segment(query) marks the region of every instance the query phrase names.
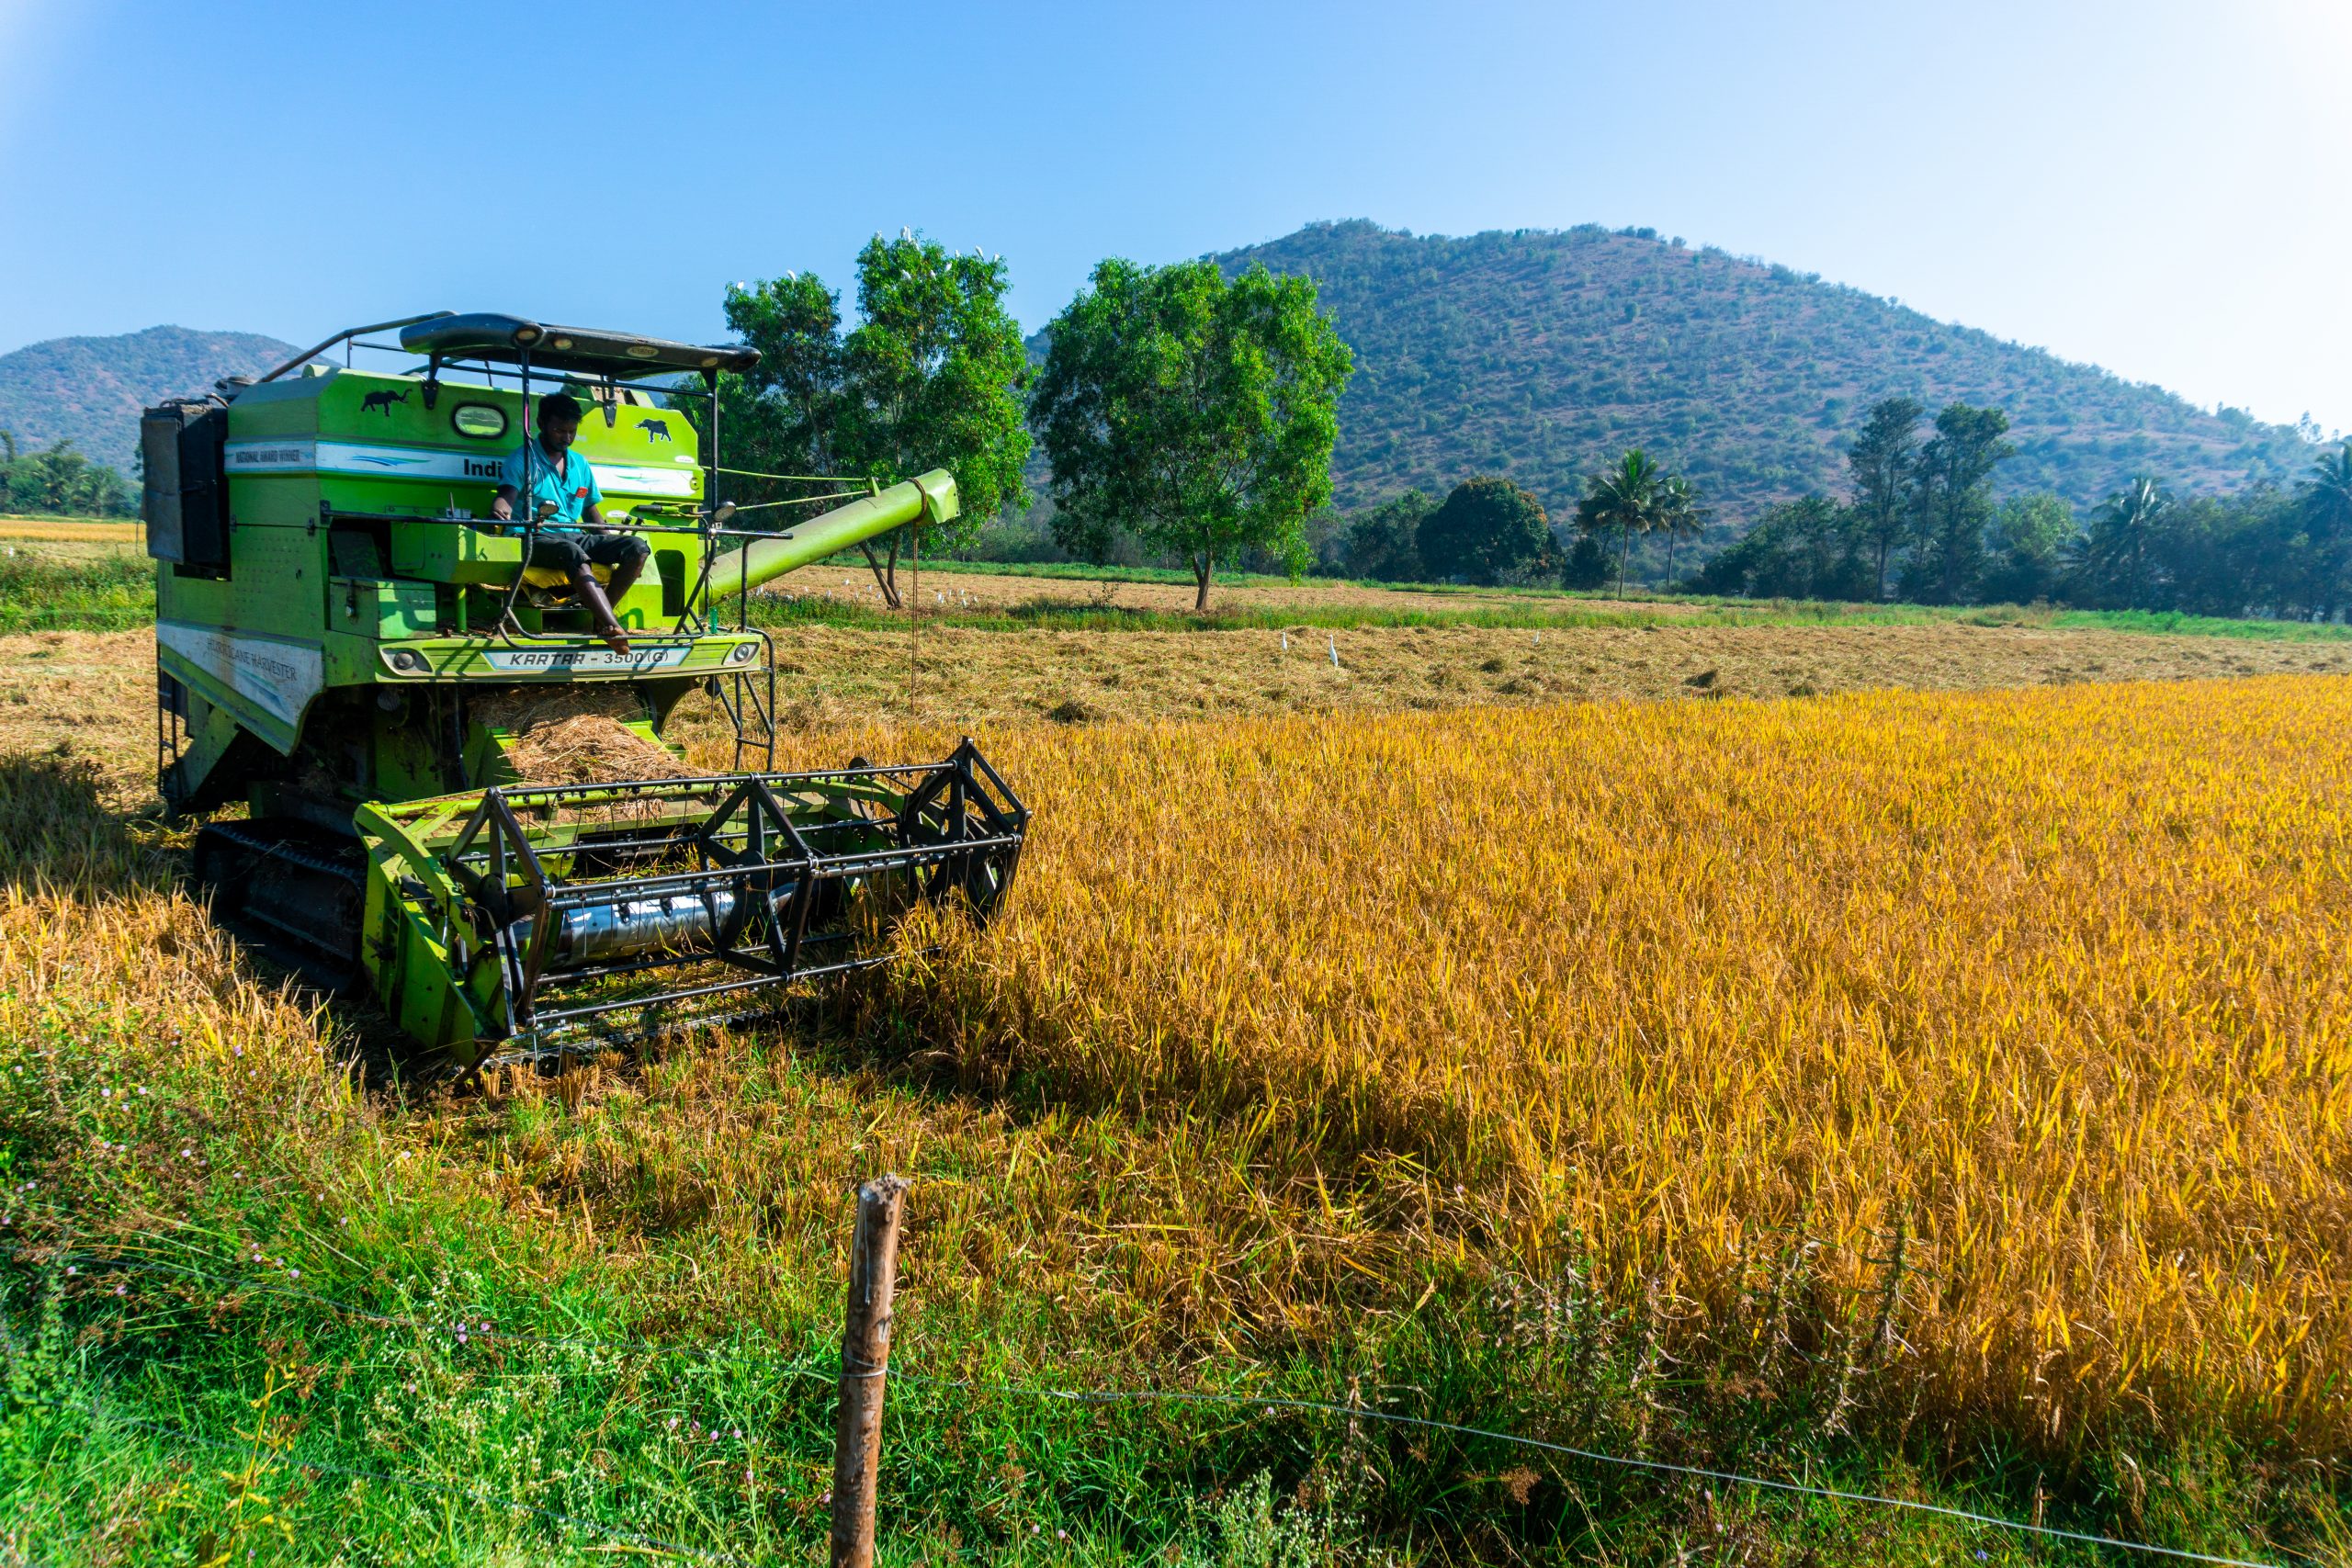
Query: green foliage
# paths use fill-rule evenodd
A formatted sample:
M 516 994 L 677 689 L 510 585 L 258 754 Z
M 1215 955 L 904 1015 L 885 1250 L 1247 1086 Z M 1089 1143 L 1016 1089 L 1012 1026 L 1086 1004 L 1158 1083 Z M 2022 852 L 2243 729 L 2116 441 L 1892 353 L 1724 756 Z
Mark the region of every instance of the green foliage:
M 842 335 L 838 295 L 812 273 L 729 287 L 724 304 L 729 325 L 763 360 L 749 376 L 721 378 L 722 460 L 729 467 L 772 474 L 870 476 L 888 484 L 939 467 L 956 476 L 962 515 L 944 526 L 925 526 L 923 544 L 938 550 L 967 546 L 997 513 L 1028 500 L 1021 475 L 1031 446 L 1022 406 L 1031 370 L 1017 326 L 1002 306 L 1009 276 L 1002 259 L 950 254 L 936 242 L 904 233 L 898 240 L 872 239 L 858 256 L 860 324 Z M 775 501 L 811 493 L 817 487 L 792 481 L 731 480 L 729 492 L 743 501 Z M 681 398 L 677 406 L 699 425 L 707 418 L 697 399 Z
M 833 438 L 845 396 L 838 296 L 813 275 L 787 273 L 783 278 L 729 286 L 723 307 L 729 326 L 744 344 L 759 351 L 762 363 L 746 376 L 721 378 L 722 459 L 731 467 L 774 473 L 820 475 L 836 472 Z M 686 399 L 682 406 L 698 411 L 700 404 Z
M 2315 458 L 2297 492 L 2303 544 L 2309 558 L 2309 576 L 2321 614 L 2331 616 L 2352 592 L 2352 441 L 2346 441 L 2335 453 L 2324 453 Z
M 1424 581 L 1430 574 L 1420 556 L 1419 533 L 1423 521 L 1438 504 L 1419 490 L 1411 490 L 1351 515 L 1334 541 L 1337 547 L 1329 562 L 1335 574 L 1368 581 L 1408 582 Z
M 1508 479 L 1484 475 L 1455 486 L 1443 503 L 1423 515 L 1415 533 L 1419 558 L 1429 572 L 1440 580 L 1486 584 L 1519 581 L 1550 565 L 1552 537 L 1549 520 L 1538 498 Z
M 1951 604 L 1970 602 L 1983 561 L 1984 531 L 1991 511 L 1990 479 L 1996 465 L 2014 455 L 2015 447 L 2004 439 L 2009 424 L 2005 411 L 1954 402 L 1937 414 L 1934 435 L 1921 449 L 1914 473 L 1915 539 L 1905 579 L 1905 597 L 1925 603 Z
M 1213 1512 L 1215 1540 L 1212 1549 L 1189 1552 L 1180 1560 L 1182 1568 L 1324 1568 L 1356 1555 L 1344 1551 L 1352 1522 L 1294 1505 L 1278 1508 L 1273 1495 L 1271 1472 L 1261 1471 L 1221 1499 Z
M 1713 558 L 1692 584 L 1699 592 L 1770 598 L 1853 600 L 1871 597 L 1869 527 L 1859 511 L 1815 494 L 1771 508 L 1743 537 Z
M 1682 475 L 1668 475 L 1659 487 L 1652 531 L 1665 534 L 1668 546 L 1662 582 L 1670 588 L 1673 579 L 1673 559 L 1679 539 L 1702 533 L 1709 513 L 1700 502 L 1696 491 Z
M 1499 473 L 1533 491 L 1555 514 L 1564 512 L 1584 472 L 1636 445 L 1689 477 L 1736 525 L 1785 498 L 1838 488 L 1858 412 L 1881 398 L 2004 407 L 2018 453 L 1996 479 L 2000 494 L 2049 491 L 2085 509 L 2140 471 L 2163 472 L 2181 491 L 2233 491 L 2258 479 L 2289 486 L 2308 468 L 2312 447 L 2292 427 L 2219 416 L 2170 393 L 1757 260 L 1595 227 L 1420 237 L 1351 220 L 1320 225 L 1216 258 L 1230 272 L 1261 262 L 1278 273 L 1313 276 L 1360 367 L 1346 394 L 1335 474 L 1342 504 L 1359 504 L 1416 486 L 1437 494 L 1467 472 Z
M 1563 587 L 1574 591 L 1590 592 L 1601 588 L 1609 577 L 1609 564 L 1606 553 L 1595 533 L 1580 532 L 1566 558 L 1561 579 Z
M 115 468 L 88 459 L 69 438 L 40 450 L 19 454 L 14 433 L 1 430 L 6 456 L 0 463 L 0 506 L 14 512 L 89 517 L 126 517 L 138 515 L 138 500 L 130 486 Z
M 1888 564 L 1908 533 L 1917 447 L 1917 427 L 1925 412 L 1919 403 L 1908 397 L 1894 397 L 1875 402 L 1848 452 L 1847 460 L 1855 527 L 1873 563 L 1871 599 L 1885 598 Z
M 153 626 L 155 611 L 154 565 L 146 556 L 130 551 L 83 558 L 58 558 L 33 547 L 0 544 L 0 635 L 65 629 L 114 631 Z
M 841 442 L 861 469 L 893 483 L 933 468 L 946 468 L 956 479 L 964 514 L 939 543 L 950 546 L 1001 509 L 1026 504 L 1022 471 L 1031 446 L 1023 401 L 1032 373 L 1019 328 L 1002 305 L 1010 276 L 1002 258 L 949 254 L 939 243 L 904 232 L 896 241 L 874 237 L 858 255 L 860 324 L 842 345 L 848 397 L 842 416 Z
M 2081 533 L 2073 507 L 2062 498 L 2044 492 L 2008 499 L 1996 509 L 1990 527 L 1987 558 L 1979 590 L 1985 602 L 2024 604 L 2052 597 L 2060 591 L 2070 558 Z
M 1029 415 L 1051 462 L 1056 536 L 1072 554 L 1101 560 L 1123 529 L 1152 549 L 1181 555 L 1194 574 L 1197 604 L 1204 609 L 1213 570 L 1248 551 L 1265 552 L 1304 568 L 1304 520 L 1329 500 L 1338 401 L 1351 369 L 1350 354 L 1317 305 L 1316 284 L 1252 268 L 1231 280 L 1207 261 L 1149 268 L 1113 258 L 1097 265 L 1088 288 L 1056 319 Z
M 2149 578 L 2157 538 L 2174 502 L 2152 476 L 2139 476 L 2102 504 L 2082 541 L 2073 595 L 2077 602 L 2102 607 L 2143 607 L 2151 604 L 2155 585 Z
M 1639 447 L 1626 451 L 1614 468 L 1587 476 L 1585 491 L 1577 505 L 1577 526 L 1589 536 L 1613 530 L 1619 535 L 1618 589 L 1622 592 L 1633 536 L 1658 527 L 1668 507 L 1688 507 L 1688 492 L 1670 489 L 1670 477 Z

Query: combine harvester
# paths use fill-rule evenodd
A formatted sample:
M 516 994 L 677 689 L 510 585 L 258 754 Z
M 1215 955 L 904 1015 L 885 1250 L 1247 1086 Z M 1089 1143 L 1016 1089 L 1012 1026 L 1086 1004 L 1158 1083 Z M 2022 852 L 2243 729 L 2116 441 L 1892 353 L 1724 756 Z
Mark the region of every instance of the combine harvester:
M 197 835 L 193 874 L 218 919 L 300 966 L 368 987 L 404 1032 L 462 1066 L 558 1056 L 684 1026 L 772 1012 L 795 983 L 881 962 L 893 920 L 914 904 L 958 895 L 984 919 L 1007 893 L 1029 814 L 967 739 L 941 763 L 776 774 L 775 649 L 747 617 L 749 591 L 779 575 L 901 527 L 954 517 L 957 490 L 944 470 L 885 489 L 862 482 L 847 503 L 767 533 L 732 527 L 717 454 L 718 375 L 754 367 L 756 352 L 447 312 L 343 333 L 256 382 L 149 410 L 142 423 L 146 523 L 158 573 L 158 718 L 162 794 L 175 810 L 206 814 L 242 802 L 250 814 L 213 818 Z M 560 388 L 587 408 L 572 453 L 592 460 L 609 524 L 646 538 L 650 564 L 613 606 L 629 651 L 608 648 L 558 573 L 525 569 L 537 520 L 500 532 L 489 515 L 503 457 L 531 437 L 536 395 Z M 570 716 L 646 760 L 637 779 L 551 784 L 533 778 L 525 730 Z M 734 731 L 733 773 L 691 777 L 662 729 L 697 688 L 710 694 Z M 421 373 L 386 377 L 319 362 L 334 346 L 393 330 Z M 678 404 L 704 398 L 710 453 Z

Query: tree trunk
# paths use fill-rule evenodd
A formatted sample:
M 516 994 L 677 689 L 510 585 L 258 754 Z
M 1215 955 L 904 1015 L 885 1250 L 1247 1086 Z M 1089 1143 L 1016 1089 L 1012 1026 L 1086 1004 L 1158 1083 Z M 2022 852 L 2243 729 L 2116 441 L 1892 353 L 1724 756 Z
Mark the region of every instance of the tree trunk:
M 1874 603 L 1885 603 L 1885 581 L 1889 544 L 1887 537 L 1882 536 L 1876 541 L 1876 583 Z
M 1630 525 L 1621 525 L 1621 557 L 1616 596 L 1621 599 L 1624 596 L 1626 570 L 1630 553 Z
M 904 608 L 896 585 L 895 570 L 900 547 L 900 532 L 895 530 L 891 536 L 887 559 L 877 558 L 870 542 L 862 544 L 861 547 L 873 572 L 887 606 L 893 611 Z
M 1672 568 L 1678 539 L 1677 534 L 1669 532 L 1668 551 L 1666 559 L 1665 571 L 1662 591 L 1670 591 L 1672 584 Z
M 1196 583 L 1196 600 L 1194 608 L 1196 613 L 1205 613 L 1208 607 L 1210 584 L 1214 561 L 1208 557 L 1194 557 L 1192 563 Z

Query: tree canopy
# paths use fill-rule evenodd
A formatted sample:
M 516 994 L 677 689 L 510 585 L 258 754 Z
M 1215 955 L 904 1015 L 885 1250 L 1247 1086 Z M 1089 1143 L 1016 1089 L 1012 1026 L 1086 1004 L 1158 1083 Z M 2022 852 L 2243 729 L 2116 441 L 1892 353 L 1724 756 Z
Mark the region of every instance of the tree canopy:
M 1868 549 L 1872 562 L 1871 600 L 1883 600 L 1890 558 L 1909 530 L 1914 474 L 1917 459 L 1917 426 L 1926 411 L 1908 397 L 1892 397 L 1874 403 L 1849 449 L 1848 465 L 1856 532 Z
M 1417 531 L 1418 553 L 1427 571 L 1441 579 L 1487 584 L 1513 580 L 1551 564 L 1553 543 L 1549 520 L 1538 498 L 1507 479 L 1483 475 L 1456 485 L 1442 503 L 1420 519 Z
M 1009 278 L 1002 259 L 950 253 L 937 242 L 905 231 L 896 241 L 875 236 L 857 257 L 859 324 L 843 336 L 838 296 L 811 273 L 732 286 L 724 302 L 729 323 L 746 344 L 762 351 L 762 364 L 746 377 L 722 378 L 720 408 L 728 464 L 768 474 L 870 477 L 889 484 L 936 467 L 947 468 L 957 479 L 962 514 L 945 526 L 926 525 L 922 540 L 933 548 L 951 548 L 970 539 L 986 518 L 1027 500 L 1021 474 L 1030 448 L 1023 400 L 1032 373 L 1017 323 L 1002 307 Z M 885 560 L 867 551 L 888 601 L 898 604 L 895 570 L 899 547 L 894 536 Z M 738 487 L 749 499 L 786 500 L 797 481 L 752 481 Z M 696 399 L 682 405 L 698 418 Z
M 1577 522 L 1579 530 L 1595 535 L 1612 529 L 1619 534 L 1618 590 L 1622 594 L 1632 537 L 1659 525 L 1668 477 L 1663 468 L 1638 448 L 1627 450 L 1614 467 L 1587 476 L 1585 492 L 1578 503 Z
M 99 517 L 131 515 L 137 509 L 136 494 L 119 472 L 108 466 L 90 460 L 70 438 L 39 450 L 20 454 L 14 433 L 0 428 L 0 448 L 6 455 L 0 461 L 0 504 L 13 511 Z
M 2004 438 L 2009 423 L 2003 410 L 1953 402 L 1936 415 L 1936 434 L 1922 446 L 1914 471 L 1916 535 L 1905 596 L 1921 602 L 1950 604 L 1969 602 L 1983 564 L 1984 529 L 1991 512 L 1989 481 L 1996 466 L 2014 454 L 2015 448 Z
M 1353 514 L 1339 536 L 1335 568 L 1344 575 L 1363 581 L 1407 582 L 1424 581 L 1429 574 L 1419 552 L 1419 536 L 1421 522 L 1439 503 L 1415 488 Z
M 1148 267 L 1113 258 L 1097 265 L 1089 285 L 1050 325 L 1048 348 L 1029 415 L 1051 461 L 1056 536 L 1073 554 L 1099 561 L 1123 529 L 1150 548 L 1181 555 L 1195 577 L 1197 608 L 1206 608 L 1212 571 L 1247 550 L 1263 550 L 1304 567 L 1304 520 L 1329 500 L 1338 401 L 1352 365 L 1349 352 L 1317 305 L 1315 283 L 1253 268 L 1230 280 L 1210 262 Z

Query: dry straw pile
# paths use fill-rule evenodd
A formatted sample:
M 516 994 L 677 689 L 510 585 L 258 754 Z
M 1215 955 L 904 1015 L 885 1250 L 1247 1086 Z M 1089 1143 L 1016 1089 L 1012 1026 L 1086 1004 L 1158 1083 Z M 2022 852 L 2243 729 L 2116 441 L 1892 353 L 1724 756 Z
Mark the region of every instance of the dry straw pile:
M 1307 1154 L 1342 1195 L 1404 1168 L 1487 1199 L 1510 1254 L 1580 1258 L 1687 1362 L 1771 1366 L 1780 1348 L 1905 1363 L 1886 1398 L 1962 1428 L 1985 1423 L 2049 1443 L 2195 1416 L 2326 1452 L 2352 1438 L 2344 1373 L 2352 1353 L 2352 684 L 2280 680 L 1949 696 L 1883 694 L 1779 704 L 1600 705 L 1009 734 L 990 748 L 1041 813 L 1015 914 L 899 975 L 894 993 L 979 1081 L 1016 1069 L 1101 1103 L 1195 1110 Z

